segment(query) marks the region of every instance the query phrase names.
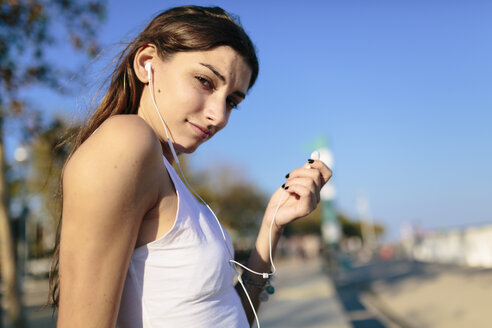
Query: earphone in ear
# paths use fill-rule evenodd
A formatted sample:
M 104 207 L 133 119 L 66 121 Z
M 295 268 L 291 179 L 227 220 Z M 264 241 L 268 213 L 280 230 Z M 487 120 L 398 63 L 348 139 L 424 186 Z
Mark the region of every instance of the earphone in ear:
M 148 73 L 148 78 L 150 84 L 151 82 L 152 76 L 151 72 L 152 74 L 151 67 L 152 65 L 150 61 L 145 64 L 145 69 Z

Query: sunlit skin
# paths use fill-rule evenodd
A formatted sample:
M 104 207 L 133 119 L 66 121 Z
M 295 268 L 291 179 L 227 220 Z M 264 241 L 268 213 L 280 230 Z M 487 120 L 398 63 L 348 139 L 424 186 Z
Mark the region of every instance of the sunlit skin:
M 154 46 L 150 44 L 139 49 L 134 60 L 135 73 L 144 86 L 137 115 L 117 115 L 108 119 L 78 148 L 65 167 L 63 179 L 63 222 L 60 247 L 60 299 L 58 327 L 111 327 L 115 326 L 126 273 L 133 250 L 164 235 L 173 226 L 177 205 L 177 196 L 162 159 L 163 154 L 171 163 L 173 160 L 166 139 L 166 134 L 152 102 L 145 63 L 152 62 L 153 88 L 157 104 L 171 135 L 171 141 L 178 152 L 191 153 L 226 126 L 233 109 L 246 95 L 252 71 L 234 49 L 224 46 L 207 51 L 178 53 L 168 58 L 160 58 Z M 331 176 L 331 171 L 319 160 L 291 171 L 284 188 L 276 190 L 268 204 L 248 266 L 257 272 L 269 272 L 269 230 L 275 207 L 283 200 L 273 225 L 272 242 L 274 249 L 285 225 L 308 214 L 315 209 L 319 201 L 319 191 Z M 254 320 L 252 311 L 242 291 L 237 289 L 250 323 Z M 247 287 L 254 304 L 258 308 L 259 288 Z M 252 276 L 253 280 L 262 281 L 261 277 Z M 270 159 L 270 165 L 275 165 L 275 159 Z

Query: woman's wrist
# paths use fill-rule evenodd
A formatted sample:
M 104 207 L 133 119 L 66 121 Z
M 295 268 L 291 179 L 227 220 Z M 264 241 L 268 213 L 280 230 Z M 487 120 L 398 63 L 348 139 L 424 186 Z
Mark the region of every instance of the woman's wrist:
M 271 205 L 273 204 L 269 204 L 267 207 L 263 217 L 262 224 L 262 226 L 265 226 L 269 231 L 271 226 L 272 228 L 272 235 L 273 233 L 281 235 L 283 232 L 285 225 L 281 224 L 278 223 L 278 210 L 275 214 L 276 210 L 277 204 Z M 273 224 L 272 226 L 272 222 L 273 220 Z
M 271 216 L 273 215 L 268 215 L 268 211 L 267 211 L 262 221 L 261 229 L 265 229 L 269 232 L 271 227 L 272 233 L 272 238 L 274 235 L 278 235 L 278 236 L 282 235 L 285 226 L 277 224 L 276 220 Z M 272 226 L 272 222 L 273 220 L 273 224 Z

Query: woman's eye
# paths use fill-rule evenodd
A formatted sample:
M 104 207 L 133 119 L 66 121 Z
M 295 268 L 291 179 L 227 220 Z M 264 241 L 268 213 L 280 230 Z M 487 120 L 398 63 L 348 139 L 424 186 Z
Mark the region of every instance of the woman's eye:
M 237 108 L 238 104 L 234 99 L 228 98 L 227 101 L 227 106 L 230 110 L 231 109 Z
M 208 80 L 208 79 L 201 76 L 196 76 L 195 78 L 207 89 L 214 89 L 212 82 Z

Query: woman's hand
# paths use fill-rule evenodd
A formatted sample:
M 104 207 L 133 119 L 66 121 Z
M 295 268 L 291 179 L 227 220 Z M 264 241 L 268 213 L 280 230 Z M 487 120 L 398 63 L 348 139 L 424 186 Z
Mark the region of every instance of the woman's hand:
M 269 202 L 265 214 L 254 248 L 248 261 L 248 267 L 258 272 L 270 272 L 272 263 L 270 255 L 274 253 L 283 228 L 287 224 L 312 212 L 316 207 L 320 199 L 320 190 L 330 178 L 332 174 L 331 170 L 321 161 L 317 160 L 309 160 L 303 167 L 293 170 L 288 174 L 286 183 L 274 193 Z M 248 317 L 250 324 L 254 318 L 253 313 L 250 308 L 248 300 L 244 293 L 239 288 L 239 294 L 242 298 L 243 305 Z M 253 303 L 256 309 L 258 307 L 260 290 L 258 288 L 249 286 L 248 291 Z M 281 202 L 279 209 L 275 217 L 274 234 L 270 234 L 270 225 L 279 202 Z M 265 282 L 263 278 L 253 277 L 261 282 Z
M 287 180 L 284 185 L 273 194 L 270 200 L 265 213 L 264 223 L 271 224 L 275 210 L 281 201 L 281 204 L 275 217 L 275 222 L 274 227 L 280 230 L 287 224 L 307 215 L 315 209 L 320 200 L 320 191 L 324 184 L 332 177 L 332 172 L 322 161 L 310 159 L 303 167 L 293 170 L 286 176 Z

